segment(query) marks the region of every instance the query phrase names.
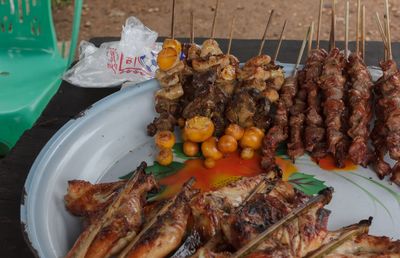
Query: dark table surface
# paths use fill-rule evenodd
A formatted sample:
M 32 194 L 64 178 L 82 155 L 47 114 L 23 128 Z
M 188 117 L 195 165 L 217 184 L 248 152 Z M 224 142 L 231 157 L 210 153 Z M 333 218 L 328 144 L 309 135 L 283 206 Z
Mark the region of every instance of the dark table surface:
M 12 151 L 5 157 L 0 160 L 0 257 L 34 257 L 25 241 L 21 230 L 20 221 L 20 202 L 24 183 L 32 164 L 42 148 L 46 143 L 55 133 L 59 129 L 69 120 L 87 108 L 92 104 L 106 96 L 119 90 L 119 88 L 101 89 L 91 89 L 75 87 L 63 81 L 59 89 L 33 128 L 25 132 Z M 237 56 L 240 60 L 244 61 L 258 53 L 259 40 L 234 40 L 231 53 Z M 282 62 L 294 63 L 301 43 L 300 41 L 284 41 L 278 60 Z M 367 42 L 366 53 L 366 61 L 368 65 L 377 65 L 383 54 L 383 47 L 381 43 L 377 42 Z M 273 53 L 277 44 L 277 41 L 267 41 L 265 49 L 265 53 Z M 116 40 L 116 38 L 95 38 L 90 40 L 97 45 L 104 41 Z M 400 56 L 400 44 L 393 44 L 393 51 L 395 58 Z M 222 50 L 226 50 L 227 40 L 219 40 Z M 328 42 L 322 42 L 322 47 L 326 47 Z M 351 49 L 354 49 L 354 44 L 350 44 Z M 197 42 L 203 42 L 199 38 Z M 339 43 L 338 47 L 344 46 Z

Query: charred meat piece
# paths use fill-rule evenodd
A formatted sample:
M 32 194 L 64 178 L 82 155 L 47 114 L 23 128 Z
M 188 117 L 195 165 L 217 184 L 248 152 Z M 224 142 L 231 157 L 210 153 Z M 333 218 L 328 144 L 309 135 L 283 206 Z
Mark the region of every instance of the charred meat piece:
M 344 161 L 347 155 L 349 142 L 348 141 L 346 132 L 344 132 L 343 118 L 345 114 L 344 90 L 346 79 L 343 73 L 345 62 L 343 54 L 341 54 L 339 49 L 335 48 L 330 51 L 330 52 L 324 63 L 320 86 L 323 92 L 324 99 L 323 106 L 323 111 L 325 118 L 325 123 L 327 135 L 327 145 L 329 153 L 333 155 L 337 167 L 344 167 Z
M 258 128 L 265 129 L 269 127 L 270 123 L 270 118 L 269 113 L 271 106 L 270 101 L 266 98 L 262 96 L 260 91 L 254 88 L 241 88 L 236 91 L 229 103 L 226 109 L 225 113 L 227 118 L 230 123 L 234 123 L 239 125 L 244 128 L 253 126 L 257 126 Z
M 305 87 L 307 91 L 307 104 L 308 106 L 306 112 L 306 124 L 304 132 L 304 147 L 311 155 L 313 157 L 317 159 L 323 158 L 326 154 L 325 130 L 321 107 L 321 93 L 319 87 L 319 79 L 321 75 L 324 62 L 327 55 L 326 51 L 322 49 L 313 49 L 308 57 L 305 68 Z
M 174 201 L 168 208 L 166 212 L 158 216 L 156 222 L 145 232 L 139 238 L 129 250 L 124 251 L 125 255 L 122 257 L 150 257 L 155 258 L 160 257 L 165 257 L 179 246 L 186 232 L 188 220 L 191 212 L 189 204 L 190 200 L 199 192 L 196 190 L 192 190 L 190 185 L 185 184 L 180 193 L 176 196 Z
M 369 131 L 369 124 L 372 117 L 372 105 L 371 92 L 373 84 L 371 76 L 367 68 L 362 59 L 359 55 L 353 53 L 349 56 L 348 73 L 351 80 L 351 87 L 349 91 L 349 99 L 348 99 L 350 110 L 349 126 L 348 135 L 352 138 L 352 142 L 349 148 L 349 156 L 353 163 L 366 167 L 371 157 L 371 152 L 368 147 Z
M 134 176 L 127 182 L 113 201 L 107 208 L 105 212 L 83 231 L 66 257 L 109 257 L 119 252 L 138 232 L 143 222 L 143 208 L 146 198 L 146 193 L 157 186 L 155 179 L 152 175 L 146 175 L 144 171 L 147 164 L 143 162 L 137 169 Z
M 273 127 L 269 129 L 263 140 L 263 144 L 262 153 L 263 155 L 261 164 L 263 168 L 267 171 L 271 170 L 276 166 L 275 161 L 275 153 L 280 143 L 284 142 L 288 137 L 289 125 L 288 118 L 288 114 L 290 109 L 293 105 L 293 100 L 297 92 L 297 78 L 290 77 L 286 79 L 284 84 L 281 89 L 280 95 L 280 99 L 277 103 L 277 107 Z

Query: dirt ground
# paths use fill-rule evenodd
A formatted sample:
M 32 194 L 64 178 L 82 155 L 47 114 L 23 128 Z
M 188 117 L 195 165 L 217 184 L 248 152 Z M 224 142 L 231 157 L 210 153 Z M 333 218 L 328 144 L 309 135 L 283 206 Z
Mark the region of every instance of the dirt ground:
M 285 34 L 287 39 L 303 39 L 307 26 L 313 21 L 317 22 L 319 0 L 305 0 L 301 1 L 289 0 L 220 0 L 220 7 L 217 19 L 216 37 L 227 38 L 229 34 L 229 26 L 232 15 L 237 14 L 234 38 L 256 39 L 262 36 L 267 18 L 271 9 L 275 9 L 275 14 L 267 38 L 278 38 L 284 20 L 288 18 L 288 26 Z M 121 28 L 128 16 L 136 16 L 147 26 L 158 32 L 160 36 L 169 36 L 170 30 L 172 0 L 136 0 L 132 1 L 116 0 L 85 0 L 82 15 L 80 38 L 86 40 L 98 36 L 120 36 Z M 195 36 L 210 36 L 213 13 L 216 0 L 176 0 L 176 22 L 175 31 L 177 37 L 183 36 L 188 38 L 190 29 L 189 21 L 190 10 L 194 9 L 195 23 Z M 73 3 L 53 6 L 53 15 L 59 40 L 69 40 L 73 10 Z M 384 8 L 384 0 L 363 0 L 362 3 L 366 5 L 366 40 L 381 40 L 375 22 L 374 17 L 376 10 L 382 15 Z M 400 41 L 400 27 L 396 26 L 400 21 L 400 0 L 391 0 L 392 34 L 393 41 Z M 337 0 L 337 40 L 344 40 L 344 14 L 345 0 Z M 329 39 L 329 34 L 331 0 L 325 0 L 321 33 L 321 39 Z M 350 0 L 350 41 L 355 39 L 356 0 Z

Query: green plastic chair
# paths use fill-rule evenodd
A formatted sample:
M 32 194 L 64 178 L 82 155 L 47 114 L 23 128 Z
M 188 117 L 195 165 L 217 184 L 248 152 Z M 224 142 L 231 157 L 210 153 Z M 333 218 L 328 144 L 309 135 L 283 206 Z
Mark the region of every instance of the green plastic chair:
M 72 27 L 72 34 L 68 57 L 64 58 L 58 47 L 52 18 L 51 5 L 51 0 L 0 0 L 0 156 L 4 156 L 16 143 L 25 130 L 31 128 L 59 87 L 62 75 L 73 61 L 78 38 L 82 4 L 82 0 L 74 0 L 74 15 Z

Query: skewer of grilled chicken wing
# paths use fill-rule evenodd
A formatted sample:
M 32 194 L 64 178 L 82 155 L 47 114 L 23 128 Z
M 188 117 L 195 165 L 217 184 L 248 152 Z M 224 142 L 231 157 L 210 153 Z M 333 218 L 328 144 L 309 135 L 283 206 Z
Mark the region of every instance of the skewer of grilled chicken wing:
M 308 197 L 302 194 L 286 181 L 279 180 L 271 191 L 267 193 L 258 193 L 246 204 L 244 206 L 239 213 L 233 213 L 225 215 L 224 218 L 225 223 L 222 224 L 222 229 L 225 237 L 230 245 L 237 248 L 245 245 L 268 227 L 274 224 L 288 214 L 289 212 L 303 204 L 308 200 Z
M 67 193 L 64 197 L 65 205 L 68 211 L 72 214 L 76 216 L 80 216 L 89 217 L 95 214 L 109 206 L 111 202 L 115 199 L 120 191 L 126 183 L 126 181 L 120 181 L 108 183 L 90 184 L 92 183 L 82 180 L 72 180 L 68 182 L 68 186 Z
M 129 258 L 138 257 L 147 257 L 151 258 L 164 257 L 177 248 L 180 244 L 186 232 L 188 220 L 190 215 L 190 209 L 189 202 L 199 191 L 191 189 L 194 180 L 190 180 L 189 182 L 185 183 L 180 193 L 176 196 L 174 201 L 168 208 L 166 212 L 158 216 L 154 224 L 149 227 L 132 246 L 128 246 L 129 250 L 124 250 L 120 257 L 125 257 Z
M 225 212 L 233 212 L 246 198 L 260 182 L 266 179 L 266 174 L 253 177 L 245 177 L 226 186 L 214 191 L 202 193 L 191 201 L 191 207 L 194 218 L 194 227 L 200 234 L 203 240 L 208 240 L 220 232 L 221 220 Z
M 276 257 L 277 254 L 272 253 L 278 251 L 280 252 L 285 251 L 291 257 L 301 257 L 310 252 L 319 248 L 322 244 L 327 232 L 327 221 L 329 212 L 323 208 L 332 198 L 333 188 L 326 188 L 318 195 L 309 199 L 305 204 L 301 205 L 288 213 L 288 214 L 259 234 L 249 242 L 234 253 L 232 257 L 245 257 L 250 254 L 250 256 L 257 257 L 256 255 L 264 255 L 267 257 Z
M 144 171 L 146 163 L 142 162 L 135 172 L 133 177 L 128 181 L 115 199 L 107 208 L 103 215 L 97 219 L 83 231 L 66 257 L 70 258 L 74 257 L 78 258 L 83 257 L 109 257 L 119 251 L 138 231 L 142 223 L 142 208 L 145 201 L 146 193 L 157 186 L 155 179 L 152 175 L 146 175 Z

